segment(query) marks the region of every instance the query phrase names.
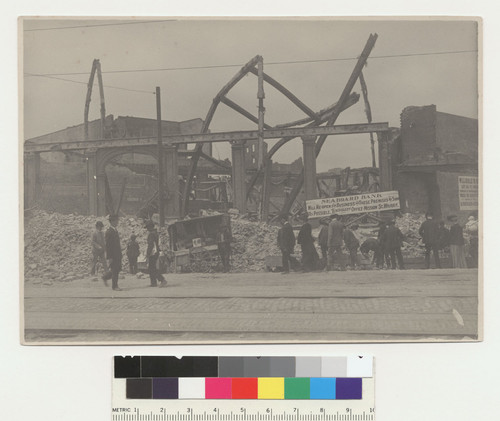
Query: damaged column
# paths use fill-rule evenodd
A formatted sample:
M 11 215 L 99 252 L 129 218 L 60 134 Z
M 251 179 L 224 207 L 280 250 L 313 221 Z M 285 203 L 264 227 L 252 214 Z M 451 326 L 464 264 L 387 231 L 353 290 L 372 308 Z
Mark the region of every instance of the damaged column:
M 178 160 L 177 147 L 170 145 L 164 145 L 163 148 L 165 167 L 166 186 L 167 194 L 165 205 L 165 213 L 167 218 L 172 219 L 177 219 L 180 215 L 180 199 L 178 175 Z
M 379 165 L 379 182 L 381 191 L 388 191 L 392 190 L 393 183 L 392 176 L 392 149 L 391 144 L 390 137 L 388 132 L 377 132 L 378 143 Z
M 302 136 L 303 148 L 304 172 L 304 182 L 305 200 L 312 200 L 317 198 L 316 171 L 316 159 L 315 144 L 316 136 Z
M 246 213 L 246 182 L 245 153 L 245 141 L 231 141 L 232 163 L 232 177 L 233 199 L 233 207 L 239 210 L 241 214 Z

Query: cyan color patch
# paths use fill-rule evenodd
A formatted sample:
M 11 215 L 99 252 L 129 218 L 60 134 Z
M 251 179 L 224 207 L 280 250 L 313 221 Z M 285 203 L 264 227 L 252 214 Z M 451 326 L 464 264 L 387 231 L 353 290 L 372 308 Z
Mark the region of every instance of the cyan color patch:
M 310 399 L 336 399 L 336 378 L 310 378 Z

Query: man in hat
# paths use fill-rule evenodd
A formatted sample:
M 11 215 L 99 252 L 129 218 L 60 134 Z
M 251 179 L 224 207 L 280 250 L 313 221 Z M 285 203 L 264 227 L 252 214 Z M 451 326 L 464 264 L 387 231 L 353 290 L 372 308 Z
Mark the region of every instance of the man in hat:
M 388 253 L 390 257 L 391 265 L 392 269 L 396 269 L 396 257 L 398 266 L 401 270 L 405 269 L 401 249 L 401 245 L 403 241 L 404 237 L 402 233 L 399 228 L 395 226 L 395 222 L 392 220 L 387 223 L 388 225 L 382 236 L 381 241 L 385 249 Z
M 105 240 L 103 230 L 104 225 L 101 221 L 97 221 L 95 225 L 96 229 L 92 234 L 91 240 L 93 261 L 92 259 L 91 273 L 92 277 L 96 272 L 96 267 L 98 260 L 102 264 L 104 273 L 108 271 L 105 255 Z M 97 278 L 94 279 L 97 280 Z
M 312 227 L 308 220 L 308 214 L 304 213 L 302 216 L 303 224 L 298 234 L 297 239 L 297 243 L 300 244 L 302 253 L 302 260 L 303 270 L 306 272 L 312 271 L 316 269 L 317 263 L 319 258 L 314 243 L 314 238 L 312 235 Z
M 330 217 L 324 217 L 319 220 L 321 227 L 318 237 L 318 243 L 321 249 L 322 257 L 325 267 L 326 267 L 327 260 L 328 244 L 328 226 L 330 222 Z
M 426 220 L 420 225 L 419 233 L 425 246 L 425 264 L 427 269 L 431 268 L 430 267 L 430 254 L 432 250 L 435 262 L 435 268 L 441 268 L 439 256 L 439 226 L 437 222 L 433 219 L 433 215 L 427 212 L 426 216 Z
M 122 253 L 119 235 L 117 229 L 119 218 L 117 214 L 112 214 L 108 217 L 110 225 L 105 234 L 106 256 L 110 270 L 102 276 L 105 285 L 108 286 L 107 280 L 112 279 L 112 289 L 116 291 L 122 291 L 118 286 L 118 279 L 122 266 Z
M 148 232 L 146 257 L 148 261 L 148 269 L 150 280 L 150 286 L 153 287 L 159 286 L 164 288 L 167 284 L 165 279 L 160 272 L 159 268 L 157 265 L 159 257 L 160 252 L 159 241 L 159 236 L 153 221 L 148 221 L 146 224 L 146 228 Z M 160 283 L 158 286 L 158 280 Z
M 344 231 L 343 237 L 345 245 L 349 252 L 350 264 L 351 269 L 355 269 L 358 265 L 357 254 L 358 249 L 360 245 L 359 240 L 356 234 L 359 227 L 357 224 L 354 224 L 350 227 L 346 227 Z
M 293 228 L 289 222 L 287 216 L 282 216 L 280 220 L 282 226 L 278 232 L 277 242 L 282 254 L 282 258 L 283 274 L 288 274 L 290 270 L 290 262 L 294 263 L 293 262 L 291 255 L 293 253 L 295 244 L 295 236 L 293 232 Z
M 345 267 L 344 257 L 342 251 L 344 225 L 341 221 L 341 216 L 336 214 L 331 216 L 331 221 L 328 227 L 328 257 L 327 270 L 334 270 L 334 264 L 337 259 L 339 264 L 342 271 L 346 270 Z

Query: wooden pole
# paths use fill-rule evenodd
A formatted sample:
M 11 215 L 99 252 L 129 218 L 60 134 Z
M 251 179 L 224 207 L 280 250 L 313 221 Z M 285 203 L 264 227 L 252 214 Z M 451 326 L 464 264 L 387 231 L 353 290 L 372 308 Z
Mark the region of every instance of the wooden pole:
M 105 137 L 105 104 L 104 93 L 102 75 L 100 61 L 98 60 L 97 59 L 96 64 L 99 90 L 100 98 L 100 104 L 101 126 L 101 138 L 104 139 Z
M 159 213 L 160 227 L 163 227 L 165 222 L 163 192 L 164 194 L 163 177 L 163 159 L 162 136 L 162 129 L 161 106 L 161 100 L 160 87 L 156 87 L 156 97 L 157 119 L 157 126 L 158 148 L 157 152 L 158 158 L 158 203 Z

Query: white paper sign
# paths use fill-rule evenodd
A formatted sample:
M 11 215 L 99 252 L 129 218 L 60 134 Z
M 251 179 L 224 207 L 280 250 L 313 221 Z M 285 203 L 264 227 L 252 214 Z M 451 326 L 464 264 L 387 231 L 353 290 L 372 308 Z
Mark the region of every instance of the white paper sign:
M 334 214 L 354 214 L 370 212 L 375 212 L 389 210 L 400 209 L 399 195 L 398 191 L 386 191 L 384 192 L 369 193 L 349 196 L 343 196 L 331 198 L 319 199 L 306 201 L 307 212 L 310 218 L 317 218 L 327 216 Z
M 478 198 L 479 194 L 478 187 L 478 177 L 472 176 L 458 176 L 459 196 L 459 206 L 460 210 L 478 210 Z

